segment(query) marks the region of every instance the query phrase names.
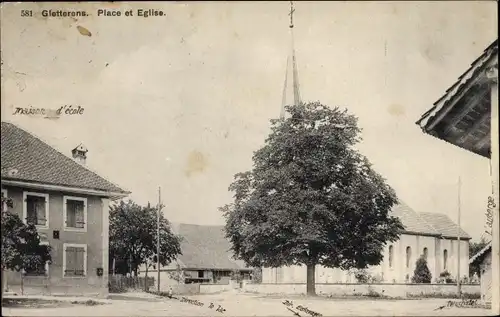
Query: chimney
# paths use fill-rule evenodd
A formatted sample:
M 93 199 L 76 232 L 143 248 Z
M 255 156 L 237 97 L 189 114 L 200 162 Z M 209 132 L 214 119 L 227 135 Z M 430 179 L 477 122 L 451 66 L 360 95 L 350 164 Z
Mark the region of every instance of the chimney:
M 87 148 L 82 144 L 84 143 L 81 143 L 71 151 L 73 159 L 79 163 L 83 165 L 85 165 L 86 161 L 86 153 L 88 152 Z

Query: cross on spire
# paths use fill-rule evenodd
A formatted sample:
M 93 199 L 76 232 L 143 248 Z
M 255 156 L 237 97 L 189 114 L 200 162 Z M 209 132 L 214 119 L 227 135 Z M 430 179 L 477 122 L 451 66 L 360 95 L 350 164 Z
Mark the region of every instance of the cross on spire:
M 288 88 L 291 88 L 291 93 L 293 93 L 293 105 L 299 105 L 301 101 L 299 87 L 298 75 L 296 59 L 294 45 L 293 30 L 294 26 L 293 19 L 293 15 L 295 11 L 293 1 L 290 1 L 290 10 L 288 14 L 290 17 L 290 26 L 291 46 L 291 50 L 290 54 L 287 59 L 287 63 L 285 75 L 285 79 L 284 83 L 282 104 L 280 116 L 283 119 L 285 115 L 285 107 L 287 103 L 292 100 L 287 100 L 287 96 Z M 289 87 L 288 83 L 289 69 L 291 74 L 291 87 Z
M 290 16 L 290 28 L 293 28 L 294 27 L 293 20 L 293 14 L 295 11 L 293 4 L 293 1 L 290 1 L 290 11 L 288 15 Z

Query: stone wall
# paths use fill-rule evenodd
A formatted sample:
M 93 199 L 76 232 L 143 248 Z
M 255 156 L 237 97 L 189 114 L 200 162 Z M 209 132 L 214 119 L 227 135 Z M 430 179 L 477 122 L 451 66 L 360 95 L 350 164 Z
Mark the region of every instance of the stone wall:
M 456 294 L 457 286 L 452 284 L 359 284 L 355 283 L 339 284 L 322 284 L 316 283 L 316 291 L 318 295 L 347 296 L 377 294 L 392 297 L 406 297 L 418 295 L 432 295 L 438 294 L 439 296 Z M 244 292 L 258 293 L 263 294 L 285 294 L 289 295 L 302 294 L 306 294 L 306 284 L 246 284 L 243 288 Z M 462 285 L 462 292 L 470 294 L 480 294 L 480 286 L 476 284 Z

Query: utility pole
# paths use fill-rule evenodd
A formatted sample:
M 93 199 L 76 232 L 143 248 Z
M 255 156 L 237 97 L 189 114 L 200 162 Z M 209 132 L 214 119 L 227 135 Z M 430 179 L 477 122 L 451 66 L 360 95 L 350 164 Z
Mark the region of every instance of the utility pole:
M 460 257 L 461 251 L 460 253 L 461 247 L 461 228 L 460 230 L 461 224 L 461 179 L 459 175 L 458 180 L 458 217 L 457 238 L 458 245 L 457 258 L 457 292 L 460 297 L 461 293 L 460 272 Z
M 159 198 L 158 208 L 157 217 L 157 271 L 157 289 L 159 293 L 160 291 L 160 213 L 162 208 L 161 201 L 161 189 L 160 186 L 158 190 Z

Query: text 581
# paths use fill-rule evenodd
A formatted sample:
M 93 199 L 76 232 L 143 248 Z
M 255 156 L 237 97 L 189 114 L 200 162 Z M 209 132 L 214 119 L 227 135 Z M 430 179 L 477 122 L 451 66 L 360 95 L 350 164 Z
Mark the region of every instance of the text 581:
M 33 15 L 32 10 L 21 10 L 21 17 L 32 17 Z

